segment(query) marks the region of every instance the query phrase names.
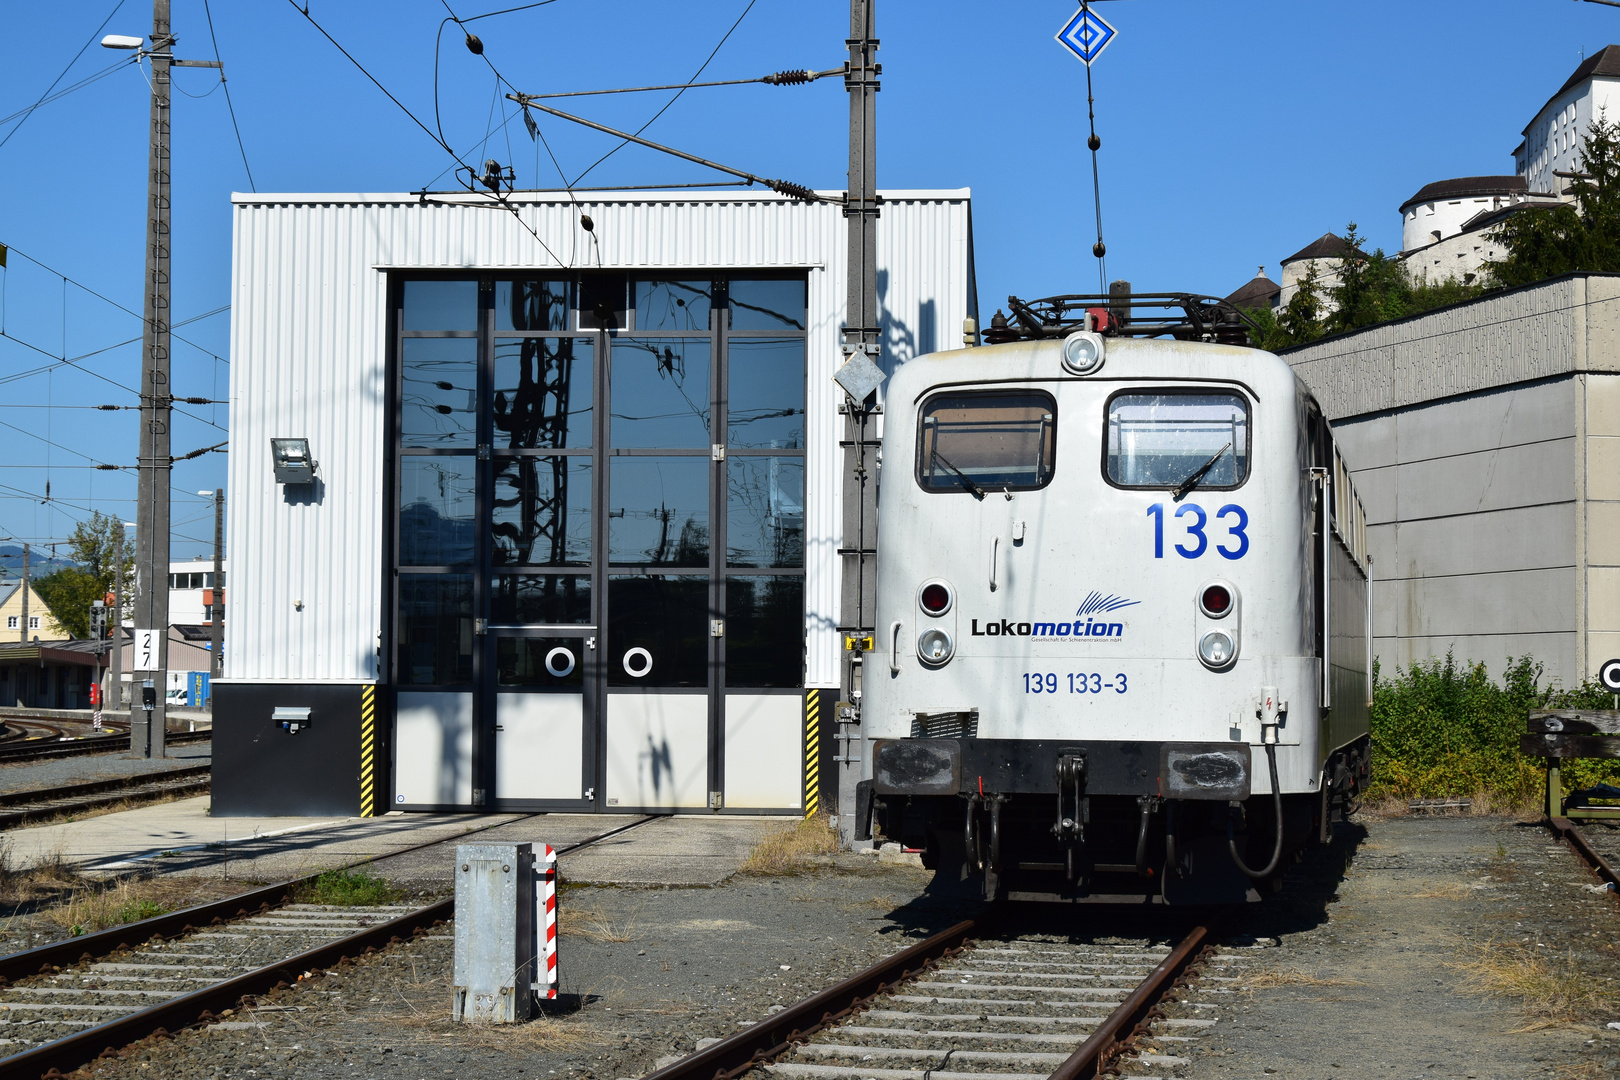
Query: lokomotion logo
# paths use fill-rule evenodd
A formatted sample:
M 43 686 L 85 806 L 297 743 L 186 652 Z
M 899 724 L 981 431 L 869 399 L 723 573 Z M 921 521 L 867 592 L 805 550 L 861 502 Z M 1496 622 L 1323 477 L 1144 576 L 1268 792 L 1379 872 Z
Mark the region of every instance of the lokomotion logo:
M 1047 638 L 1054 640 L 1122 640 L 1125 627 L 1123 622 L 1110 621 L 1107 617 L 1110 613 L 1141 603 L 1112 594 L 1104 595 L 1093 590 L 1079 606 L 1074 618 L 1064 621 L 1016 622 L 1008 620 L 990 620 L 981 628 L 978 619 L 971 620 L 972 636 L 1017 636 Z

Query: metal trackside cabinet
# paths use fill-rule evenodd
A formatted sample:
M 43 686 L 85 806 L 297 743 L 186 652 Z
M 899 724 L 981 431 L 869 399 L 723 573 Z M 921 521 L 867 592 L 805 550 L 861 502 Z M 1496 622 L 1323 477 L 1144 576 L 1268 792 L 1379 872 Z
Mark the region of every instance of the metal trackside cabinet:
M 529 1019 L 532 1014 L 538 951 L 536 924 L 534 858 L 530 843 L 457 845 L 455 881 L 455 917 L 452 1010 L 454 1020 L 511 1023 Z

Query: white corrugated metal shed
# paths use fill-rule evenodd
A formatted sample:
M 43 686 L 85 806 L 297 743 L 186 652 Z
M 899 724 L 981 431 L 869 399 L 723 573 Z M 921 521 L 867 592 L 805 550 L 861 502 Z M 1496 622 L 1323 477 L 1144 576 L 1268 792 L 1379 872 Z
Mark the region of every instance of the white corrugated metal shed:
M 477 196 L 420 197 L 406 194 L 234 195 L 232 378 L 228 524 L 233 568 L 228 592 L 226 674 L 231 681 L 373 681 L 377 679 L 382 607 L 387 272 L 398 270 L 662 270 L 805 268 L 808 272 L 808 341 L 806 586 L 807 686 L 837 686 L 840 506 L 836 370 L 846 297 L 846 222 L 837 203 L 805 203 L 757 192 L 629 193 L 515 194 L 508 210 Z M 885 191 L 878 229 L 879 288 L 888 366 L 958 342 L 963 319 L 976 314 L 969 190 Z M 269 439 L 307 436 L 322 479 L 308 502 L 273 483 Z M 591 233 L 578 225 L 581 211 L 594 219 Z

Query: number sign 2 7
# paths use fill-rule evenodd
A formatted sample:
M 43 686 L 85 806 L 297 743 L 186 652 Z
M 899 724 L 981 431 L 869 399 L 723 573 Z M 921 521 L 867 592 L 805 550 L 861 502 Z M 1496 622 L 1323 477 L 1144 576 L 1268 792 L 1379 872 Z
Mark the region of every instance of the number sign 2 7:
M 1213 549 L 1225 559 L 1234 560 L 1242 558 L 1249 550 L 1249 539 L 1246 532 L 1249 522 L 1247 511 L 1235 504 L 1225 504 L 1215 512 L 1214 519 L 1225 527 L 1227 534 L 1225 541 L 1213 545 Z M 1174 550 L 1184 558 L 1197 559 L 1212 547 L 1206 529 L 1210 518 L 1202 507 L 1189 503 L 1181 505 L 1174 513 L 1175 519 L 1191 518 L 1184 526 L 1187 542 L 1175 543 Z M 1165 537 L 1165 506 L 1160 502 L 1147 507 L 1147 514 L 1154 519 L 1154 558 L 1164 558 Z

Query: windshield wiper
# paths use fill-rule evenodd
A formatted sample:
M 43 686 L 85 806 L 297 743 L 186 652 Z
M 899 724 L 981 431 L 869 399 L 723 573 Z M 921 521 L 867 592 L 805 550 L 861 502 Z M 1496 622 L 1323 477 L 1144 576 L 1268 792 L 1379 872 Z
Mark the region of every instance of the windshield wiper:
M 1173 491 L 1173 501 L 1179 502 L 1189 494 L 1227 451 L 1234 445 L 1229 441 L 1207 461 L 1183 480 Z
M 959 479 L 964 486 L 981 502 L 985 497 L 986 491 L 935 450 L 931 455 L 933 459 L 941 464 Z

